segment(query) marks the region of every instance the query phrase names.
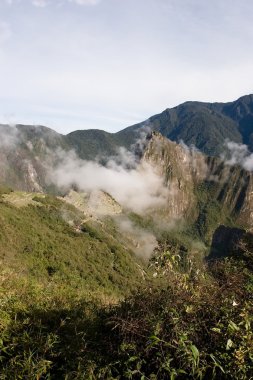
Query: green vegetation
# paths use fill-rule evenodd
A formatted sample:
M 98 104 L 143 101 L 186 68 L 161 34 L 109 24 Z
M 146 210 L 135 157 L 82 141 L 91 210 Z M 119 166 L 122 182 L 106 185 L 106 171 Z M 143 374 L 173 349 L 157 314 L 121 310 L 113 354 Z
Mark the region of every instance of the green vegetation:
M 0 196 L 1 196 L 5 194 L 9 194 L 13 191 L 10 187 L 2 185 L 0 187 Z
M 252 298 L 253 276 L 242 261 L 227 260 L 206 268 L 196 267 L 193 261 L 168 251 L 153 260 L 159 263 L 161 269 L 157 277 L 143 285 L 123 301 L 115 305 L 102 303 L 65 284 L 45 286 L 6 270 L 1 274 L 1 311 L 0 316 L 1 342 L 0 379 L 172 379 L 250 379 L 253 373 L 253 342 L 252 319 L 253 305 Z M 155 270 L 152 263 L 149 271 Z
M 141 272 L 139 268 L 142 264 L 137 259 L 129 250 L 117 241 L 116 237 L 110 234 L 97 223 L 82 223 L 82 214 L 72 206 L 65 203 L 51 196 L 42 197 L 37 195 L 32 201 L 37 201 L 38 206 L 32 205 L 20 208 L 16 208 L 2 199 L 0 206 L 0 257 L 3 267 L 13 268 L 18 273 L 22 267 L 22 272 L 41 283 L 45 284 L 54 282 L 58 284 L 66 283 L 70 286 L 90 292 L 100 292 L 105 296 L 118 298 L 126 294 L 126 288 L 129 292 L 140 282 Z
M 207 244 L 210 244 L 214 230 L 221 224 L 225 224 L 229 226 L 235 226 L 235 223 L 230 213 L 226 204 L 223 204 L 217 200 L 215 195 L 215 191 L 216 183 L 204 182 L 195 187 L 195 191 L 196 197 L 198 201 L 197 205 L 198 211 L 198 217 L 193 227 L 193 232 L 201 239 Z
M 80 157 L 84 159 L 93 160 L 98 156 L 102 160 L 113 155 L 115 155 L 119 146 L 124 145 L 121 141 L 117 141 L 116 135 L 100 130 L 82 130 L 80 131 L 76 131 L 71 133 L 66 136 L 66 140 L 70 146 L 74 148 L 78 155 Z
M 99 378 L 103 372 L 103 378 L 156 379 L 248 379 L 253 373 L 253 335 L 251 326 L 252 320 L 253 302 L 248 298 L 251 293 L 247 288 L 253 275 L 248 273 L 242 263 L 241 267 L 242 273 L 234 262 L 225 262 L 211 268 L 210 272 L 203 271 L 199 274 L 191 264 L 186 272 L 180 270 L 178 263 L 178 257 L 166 255 L 170 265 L 167 264 L 167 281 L 159 282 L 159 286 L 149 284 L 147 288 L 138 292 L 118 306 L 107 312 L 106 323 L 102 323 L 101 341 L 97 343 L 107 347 L 106 354 L 102 358 L 94 378 Z

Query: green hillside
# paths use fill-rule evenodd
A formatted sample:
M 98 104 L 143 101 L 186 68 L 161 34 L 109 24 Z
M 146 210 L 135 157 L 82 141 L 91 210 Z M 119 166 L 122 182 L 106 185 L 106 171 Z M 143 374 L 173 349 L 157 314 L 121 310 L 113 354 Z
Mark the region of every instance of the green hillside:
M 226 254 L 229 258 L 205 264 L 203 254 L 207 248 L 202 241 L 208 240 L 221 219 L 219 215 L 222 211 L 217 201 L 212 201 L 206 188 L 197 188 L 199 217 L 195 223 L 162 230 L 150 217 L 144 218 L 132 213 L 128 216 L 134 225 L 154 232 L 159 240 L 159 246 L 149 261 L 144 263 L 131 252 L 125 238 L 120 235 L 112 218 L 84 220 L 84 213 L 60 199 L 40 193 L 13 192 L 6 188 L 1 190 L 0 207 L 0 333 L 0 379 L 52 380 L 143 379 L 164 380 L 169 379 L 239 379 L 248 380 L 252 375 L 253 362 L 252 301 L 253 280 L 252 267 L 252 233 L 243 234 L 241 251 L 235 254 Z M 221 235 L 216 233 L 216 250 Z
M 178 379 L 240 379 L 247 380 L 252 376 L 253 354 L 252 309 L 253 274 L 248 260 L 252 263 L 252 254 L 247 253 L 247 261 L 240 257 L 207 266 L 195 261 L 194 256 L 184 256 L 181 247 L 174 246 L 156 254 L 148 269 L 152 276 L 138 285 L 132 293 L 119 303 L 113 294 L 127 293 L 136 280 L 130 281 L 132 275 L 129 257 L 125 269 L 129 266 L 131 274 L 120 283 L 119 279 L 100 284 L 100 273 L 105 279 L 108 260 L 95 259 L 97 271 L 89 265 L 91 286 L 81 279 L 80 270 L 82 265 L 76 255 L 68 256 L 69 263 L 50 261 L 58 271 L 48 270 L 48 258 L 35 260 L 40 263 L 39 268 L 29 259 L 23 259 L 24 266 L 15 270 L 5 265 L 0 276 L 0 332 L 0 380 L 49 379 L 57 380 L 96 379 L 151 379 L 155 380 Z M 46 216 L 42 229 L 47 236 L 41 235 L 46 244 L 52 237 L 48 229 L 51 225 L 56 236 L 66 240 L 57 243 L 63 250 L 63 244 L 74 239 L 67 227 L 57 220 L 53 214 L 54 227 Z M 98 238 L 97 233 L 89 228 L 88 242 Z M 30 206 L 24 214 L 25 222 L 27 213 L 36 221 Z M 10 209 L 3 216 L 13 225 L 8 216 Z M 103 252 L 106 256 L 106 245 L 103 243 Z M 23 257 L 33 253 L 22 252 Z M 37 206 L 37 213 L 44 207 Z M 22 218 L 17 212 L 13 217 Z M 93 258 L 85 256 L 93 264 Z M 70 269 L 75 275 L 70 277 Z M 49 215 L 43 211 L 40 215 Z M 14 226 L 21 229 L 19 223 Z M 36 257 L 40 256 L 37 248 Z M 54 239 L 52 244 L 57 248 Z
M 104 297 L 108 296 L 116 299 L 136 287 L 142 278 L 139 266 L 141 264 L 129 249 L 125 247 L 108 231 L 109 225 L 104 227 L 94 222 L 82 223 L 83 215 L 72 206 L 53 197 L 38 195 L 33 195 L 33 204 L 23 205 L 23 199 L 19 193 L 13 193 L 11 203 L 2 196 L 0 207 L 0 258 L 2 268 L 8 268 L 27 277 L 36 280 L 39 284 L 62 285 L 77 289 L 83 293 L 97 293 Z M 66 220 L 67 219 L 74 225 L 69 225 Z
M 70 146 L 74 148 L 78 155 L 80 157 L 84 159 L 93 160 L 98 156 L 100 158 L 113 155 L 116 153 L 116 148 L 121 145 L 117 140 L 114 135 L 104 131 L 100 130 L 81 130 L 70 133 L 65 137 Z

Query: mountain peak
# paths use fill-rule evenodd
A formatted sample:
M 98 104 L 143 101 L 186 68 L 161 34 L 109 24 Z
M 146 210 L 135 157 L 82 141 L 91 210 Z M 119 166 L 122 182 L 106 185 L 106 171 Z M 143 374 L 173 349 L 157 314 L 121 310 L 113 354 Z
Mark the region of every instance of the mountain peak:
M 252 103 L 253 101 L 253 94 L 250 94 L 242 96 L 235 101 L 235 102 L 242 101 L 246 103 Z

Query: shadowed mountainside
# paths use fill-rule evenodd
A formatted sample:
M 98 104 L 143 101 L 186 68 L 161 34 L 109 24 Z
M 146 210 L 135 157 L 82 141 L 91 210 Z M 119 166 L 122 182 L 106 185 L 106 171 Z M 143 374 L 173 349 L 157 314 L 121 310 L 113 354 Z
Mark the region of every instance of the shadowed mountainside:
M 223 152 L 225 139 L 239 143 L 243 143 L 249 146 L 251 152 L 253 148 L 253 95 L 246 95 L 233 102 L 225 103 L 212 103 L 194 102 L 190 101 L 173 108 L 164 110 L 162 113 L 152 116 L 146 121 L 127 128 L 117 133 L 117 138 L 119 137 L 129 145 L 133 143 L 134 135 L 141 127 L 148 127 L 159 132 L 170 140 L 178 142 L 182 140 L 188 145 L 192 144 L 205 154 L 216 156 Z
M 205 154 L 213 156 L 220 155 L 224 150 L 224 141 L 227 139 L 231 141 L 248 145 L 249 149 L 253 152 L 253 94 L 244 96 L 233 102 L 225 103 L 209 103 L 190 101 L 182 104 L 170 109 L 169 108 L 143 122 L 133 125 L 114 134 L 110 134 L 99 130 L 90 130 L 76 131 L 69 134 L 67 138 L 73 146 L 78 146 L 78 151 L 82 158 L 90 158 L 95 156 L 102 152 L 104 154 L 113 154 L 118 146 L 124 146 L 128 148 L 135 142 L 139 135 L 140 130 L 148 128 L 159 132 L 170 140 L 178 142 L 182 140 L 188 145 L 194 145 Z

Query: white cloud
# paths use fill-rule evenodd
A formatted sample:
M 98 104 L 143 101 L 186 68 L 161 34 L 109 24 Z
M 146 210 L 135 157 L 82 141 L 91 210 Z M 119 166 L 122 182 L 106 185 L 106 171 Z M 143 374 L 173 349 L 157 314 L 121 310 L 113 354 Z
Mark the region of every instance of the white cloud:
M 77 185 L 79 189 L 90 192 L 100 190 L 107 192 L 118 202 L 124 207 L 138 213 L 143 214 L 157 207 L 163 207 L 166 203 L 169 194 L 168 189 L 164 186 L 162 178 L 156 174 L 153 168 L 148 164 L 144 162 L 139 165 L 135 168 L 127 169 L 122 163 L 123 156 L 119 165 L 116 161 L 109 160 L 108 166 L 102 166 L 96 162 L 90 161 L 85 161 L 78 158 L 74 152 L 67 153 L 59 151 L 55 153 L 60 164 L 50 172 L 50 180 L 56 184 L 60 188 L 67 190 L 73 185 Z M 126 165 L 130 156 L 126 156 Z
M 119 218 L 115 218 L 115 222 L 116 222 L 120 230 L 126 238 L 129 238 L 131 242 L 135 244 L 134 250 L 136 254 L 145 259 L 149 259 L 153 253 L 155 248 L 158 247 L 158 243 L 154 235 L 146 230 L 140 228 L 133 224 L 129 218 L 120 216 Z
M 11 125 L 7 126 L 3 125 L 0 125 L 0 148 L 14 149 L 15 148 L 18 141 L 19 133 L 15 125 Z
M 253 153 L 250 153 L 249 149 L 248 149 L 247 145 L 243 144 L 239 144 L 235 142 L 230 141 L 226 141 L 224 146 L 228 149 L 226 153 L 222 155 L 222 159 L 224 160 L 227 165 L 238 165 L 242 166 L 245 170 L 252 171 L 253 169 Z

